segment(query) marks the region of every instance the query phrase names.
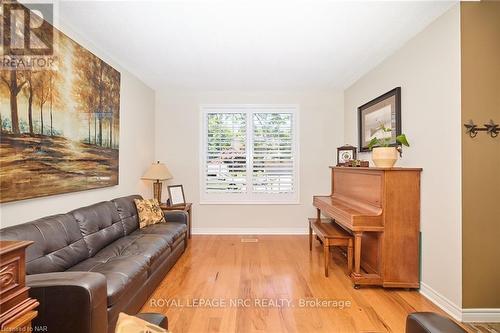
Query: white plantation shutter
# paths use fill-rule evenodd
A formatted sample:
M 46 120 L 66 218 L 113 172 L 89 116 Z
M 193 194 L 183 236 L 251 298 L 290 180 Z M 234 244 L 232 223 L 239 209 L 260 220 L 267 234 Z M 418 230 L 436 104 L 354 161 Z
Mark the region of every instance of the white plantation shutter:
M 247 185 L 247 178 L 246 151 L 245 147 L 246 143 L 246 125 L 247 116 L 243 113 L 207 113 L 207 141 L 206 168 L 205 172 L 206 176 L 206 192 L 211 193 L 245 193 Z
M 297 125 L 297 106 L 276 106 L 241 105 L 237 106 L 202 106 L 203 126 L 203 140 L 201 182 L 201 203 L 298 203 L 298 157 L 297 144 L 298 140 Z
M 294 166 L 293 127 L 293 113 L 254 113 L 252 117 L 253 119 L 253 153 L 252 184 L 254 193 L 293 193 L 294 187 Z

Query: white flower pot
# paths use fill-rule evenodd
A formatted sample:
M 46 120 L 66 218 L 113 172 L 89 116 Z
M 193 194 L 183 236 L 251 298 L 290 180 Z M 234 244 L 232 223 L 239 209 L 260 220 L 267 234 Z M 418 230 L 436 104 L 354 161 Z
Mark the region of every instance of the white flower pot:
M 394 147 L 377 147 L 372 149 L 372 159 L 376 167 L 390 168 L 393 167 L 398 159 L 398 150 Z

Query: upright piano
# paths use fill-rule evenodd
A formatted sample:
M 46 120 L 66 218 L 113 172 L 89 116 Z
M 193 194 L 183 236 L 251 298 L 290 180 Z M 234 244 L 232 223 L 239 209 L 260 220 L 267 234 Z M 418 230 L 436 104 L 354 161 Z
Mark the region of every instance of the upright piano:
M 313 196 L 313 204 L 317 209 L 318 219 L 323 215 L 331 219 L 336 223 L 353 234 L 354 238 L 354 270 L 350 275 L 355 287 L 361 285 L 379 285 L 384 287 L 405 288 L 419 288 L 419 241 L 420 219 L 420 168 L 395 168 L 331 167 L 331 196 Z

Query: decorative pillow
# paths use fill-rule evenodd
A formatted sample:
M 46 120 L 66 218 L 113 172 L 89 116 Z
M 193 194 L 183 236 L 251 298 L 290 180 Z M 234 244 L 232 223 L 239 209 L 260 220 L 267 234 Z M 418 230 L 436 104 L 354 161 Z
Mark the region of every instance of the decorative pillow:
M 134 199 L 137 208 L 139 221 L 140 223 L 140 228 L 144 228 L 146 226 L 162 222 L 166 222 L 164 215 L 159 203 L 156 199 Z
M 166 330 L 160 327 L 147 322 L 139 318 L 125 314 L 126 313 L 119 313 L 118 320 L 115 329 L 115 333 L 136 333 L 140 332 L 155 333 L 166 333 Z

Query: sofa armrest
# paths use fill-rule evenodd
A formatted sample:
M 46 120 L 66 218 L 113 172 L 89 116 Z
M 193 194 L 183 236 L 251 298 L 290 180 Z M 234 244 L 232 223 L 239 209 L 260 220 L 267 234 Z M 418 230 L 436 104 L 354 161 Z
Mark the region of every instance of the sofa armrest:
M 187 213 L 181 210 L 173 210 L 171 211 L 165 211 L 164 214 L 165 218 L 167 222 L 178 222 L 183 223 L 187 225 L 188 217 Z
M 43 328 L 52 333 L 64 332 L 81 333 L 107 333 L 107 289 L 105 276 L 99 273 L 91 272 L 58 272 L 51 273 L 28 275 L 25 281 L 30 288 L 29 293 L 31 297 L 36 298 L 39 302 L 38 315 L 33 322 L 33 327 Z
M 437 333 L 468 333 L 449 318 L 440 315 L 435 313 L 429 312 L 416 312 L 408 315 L 406 322 L 406 333 L 430 333 L 428 332 Z

